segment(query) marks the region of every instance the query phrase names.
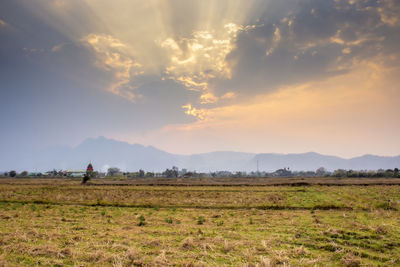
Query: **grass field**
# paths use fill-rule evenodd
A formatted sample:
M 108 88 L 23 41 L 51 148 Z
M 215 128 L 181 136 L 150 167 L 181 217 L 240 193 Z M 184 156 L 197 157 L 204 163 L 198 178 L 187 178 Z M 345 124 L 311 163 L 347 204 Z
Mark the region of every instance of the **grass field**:
M 342 185 L 329 186 L 311 179 L 309 185 L 299 185 L 295 182 L 285 184 L 288 180 L 281 180 L 274 186 L 219 186 L 214 183 L 188 186 L 160 186 L 138 185 L 110 186 L 114 181 L 93 181 L 93 186 L 80 186 L 79 181 L 59 180 L 5 180 L 0 180 L 0 266 L 188 266 L 396 266 L 400 266 L 400 186 L 383 180 L 368 182 L 372 185 L 352 185 L 348 182 L 336 181 Z

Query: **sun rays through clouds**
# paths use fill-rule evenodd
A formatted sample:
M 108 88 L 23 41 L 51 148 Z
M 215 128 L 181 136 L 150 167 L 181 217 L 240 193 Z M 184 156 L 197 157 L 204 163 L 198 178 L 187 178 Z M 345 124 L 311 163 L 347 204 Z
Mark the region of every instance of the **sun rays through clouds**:
M 150 144 L 154 141 L 167 150 L 213 150 L 226 142 L 226 147 L 259 149 L 258 143 L 264 144 L 263 149 L 279 151 L 294 147 L 299 151 L 316 150 L 329 152 L 338 150 L 339 144 L 349 143 L 345 136 L 352 138 L 363 133 L 367 138 L 358 138 L 378 152 L 380 148 L 391 153 L 400 149 L 400 144 L 392 133 L 400 130 L 399 125 L 391 123 L 400 112 L 399 107 L 391 102 L 399 96 L 400 36 L 399 4 L 397 0 L 364 1 L 358 0 L 295 1 L 251 0 L 117 0 L 113 1 L 99 0 L 17 0 L 1 2 L 0 32 L 3 42 L 0 48 L 5 84 L 13 89 L 4 90 L 3 99 L 19 99 L 18 95 L 29 95 L 28 99 L 56 103 L 53 98 L 80 102 L 93 108 L 73 115 L 74 119 L 83 113 L 82 120 L 97 122 L 88 135 L 102 134 L 135 142 L 139 140 Z M 177 135 L 188 141 L 182 148 L 168 147 Z M 348 153 L 364 151 L 361 142 Z M 348 135 L 335 135 L 336 129 L 347 129 Z M 51 112 L 38 111 L 41 119 Z M 334 140 L 335 145 L 329 146 L 327 139 Z M 115 129 L 105 126 L 115 124 Z M 59 121 L 49 117 L 47 121 Z M 283 141 L 287 146 L 279 147 Z M 366 127 L 370 124 L 380 127 Z

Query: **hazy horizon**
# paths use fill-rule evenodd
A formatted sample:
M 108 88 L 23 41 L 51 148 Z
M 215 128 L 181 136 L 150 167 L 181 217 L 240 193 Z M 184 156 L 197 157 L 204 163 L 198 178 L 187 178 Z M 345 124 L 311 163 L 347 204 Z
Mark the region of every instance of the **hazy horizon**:
M 115 141 L 120 142 L 126 143 L 130 145 L 139 145 L 147 147 L 152 147 L 157 149 L 171 154 L 182 155 L 188 156 L 189 155 L 203 154 L 219 152 L 247 153 L 248 154 L 271 154 L 284 155 L 299 154 L 314 153 L 322 155 L 338 157 L 345 159 L 349 159 L 359 157 L 371 155 L 375 156 L 388 157 L 393 157 L 400 156 L 400 152 L 397 154 L 388 155 L 378 154 L 366 153 L 348 157 L 334 154 L 325 154 L 318 151 L 308 151 L 290 152 L 292 151 L 286 152 L 262 151 L 243 151 L 230 149 L 224 150 L 212 150 L 201 152 L 176 153 L 163 149 L 151 144 L 146 144 L 115 139 L 113 138 L 109 138 L 105 136 L 100 135 L 98 136 L 88 137 L 84 139 L 80 142 L 76 144 L 70 145 L 66 145 L 66 147 L 73 148 L 77 147 L 87 140 L 94 139 L 100 139 L 102 138 Z M 50 146 L 46 148 L 52 148 Z
M 213 151 L 206 153 L 184 155 L 171 153 L 152 146 L 145 146 L 141 144 L 132 144 L 102 137 L 88 138 L 78 145 L 73 147 L 63 146 L 56 146 L 36 151 L 24 151 L 24 153 L 10 152 L 7 159 L 0 162 L 0 170 L 6 171 L 13 169 L 19 171 L 28 170 L 41 172 L 50 170 L 83 169 L 90 161 L 96 169 L 105 172 L 111 167 L 117 167 L 125 171 L 137 171 L 142 168 L 147 171 L 160 172 L 173 166 L 183 169 L 194 170 L 202 172 L 223 171 L 245 171 L 249 172 L 258 170 L 271 172 L 278 169 L 287 168 L 296 171 L 314 171 L 322 166 L 330 171 L 341 169 L 364 170 L 393 169 L 400 167 L 400 155 L 391 157 L 384 157 L 376 155 L 365 155 L 348 159 L 330 155 L 319 154 L 315 152 L 299 153 L 273 153 L 266 151 L 262 153 L 249 153 L 237 151 Z
M 400 155 L 400 104 L 400 6 L 396 0 L 372 1 L 329 0 L 325 1 L 221 0 L 114 1 L 98 0 L 14 0 L 0 2 L 0 65 L 1 91 L 0 120 L 3 126 L 0 135 L 0 161 L 7 161 L 11 154 L 26 156 L 26 151 L 38 151 L 57 146 L 74 147 L 89 137 L 101 136 L 130 143 L 149 145 L 170 153 L 183 155 L 222 151 L 283 154 L 312 152 L 349 158 L 369 154 L 387 156 Z

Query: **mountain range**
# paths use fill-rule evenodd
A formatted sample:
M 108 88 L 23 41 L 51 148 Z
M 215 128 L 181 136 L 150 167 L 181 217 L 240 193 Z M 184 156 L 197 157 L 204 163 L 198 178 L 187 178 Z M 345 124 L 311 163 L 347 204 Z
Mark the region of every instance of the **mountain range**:
M 226 151 L 187 155 L 172 154 L 150 146 L 145 146 L 138 144 L 131 144 L 102 137 L 88 138 L 76 147 L 52 147 L 37 151 L 4 155 L 0 155 L 0 170 L 5 171 L 13 169 L 20 171 L 24 170 L 35 171 L 45 171 L 55 169 L 84 169 L 90 161 L 96 170 L 105 171 L 110 167 L 117 167 L 125 171 L 137 171 L 141 169 L 148 171 L 162 171 L 173 166 L 201 172 L 218 171 L 256 171 L 258 166 L 259 170 L 271 172 L 284 167 L 298 171 L 315 170 L 320 167 L 324 167 L 328 170 L 343 169 L 363 170 L 392 169 L 400 166 L 400 156 L 389 157 L 385 156 L 367 155 L 346 159 L 334 156 L 323 155 L 313 152 L 294 154 L 287 154 L 265 153 L 260 154 Z

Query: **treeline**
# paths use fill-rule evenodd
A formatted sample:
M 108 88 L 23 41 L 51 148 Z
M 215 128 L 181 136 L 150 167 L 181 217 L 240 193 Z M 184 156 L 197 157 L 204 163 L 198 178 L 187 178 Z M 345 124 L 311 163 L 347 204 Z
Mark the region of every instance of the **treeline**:
M 129 179 L 138 178 L 150 178 L 154 177 L 169 178 L 208 178 L 229 177 L 233 178 L 248 177 L 301 177 L 325 177 L 348 178 L 400 178 L 399 168 L 389 169 L 380 169 L 375 171 L 367 170 L 351 170 L 339 169 L 331 172 L 322 167 L 319 168 L 315 171 L 291 171 L 290 168 L 283 168 L 272 172 L 258 171 L 248 172 L 242 171 L 233 172 L 227 171 L 203 172 L 189 171 L 185 169 L 180 169 L 174 166 L 170 169 L 168 168 L 162 172 L 155 172 L 140 170 L 136 172 L 124 172 L 116 167 L 109 168 L 105 173 L 93 171 L 92 176 L 96 178 L 115 177 L 121 177 Z M 67 172 L 54 170 L 42 173 L 30 173 L 25 171 L 18 173 L 14 170 L 11 171 L 0 173 L 0 177 L 14 177 L 18 178 L 31 177 L 80 177 L 78 176 L 69 176 Z
M 352 170 L 338 169 L 332 172 L 326 170 L 322 167 L 314 171 L 292 171 L 288 168 L 279 169 L 274 172 L 251 172 L 247 174 L 245 173 L 237 173 L 231 177 L 325 177 L 348 178 L 400 178 L 400 173 L 398 168 L 390 169 L 380 169 L 375 171 L 369 170 Z
M 138 172 L 123 172 L 118 168 L 109 168 L 106 174 L 101 174 L 102 177 L 107 176 L 115 177 L 138 178 L 154 177 L 173 178 L 206 178 L 229 177 L 233 178 L 246 177 L 352 177 L 356 178 L 369 177 L 377 177 L 400 178 L 399 168 L 385 170 L 381 169 L 374 171 L 359 171 L 339 169 L 332 172 L 328 171 L 323 167 L 318 168 L 316 171 L 291 171 L 290 168 L 285 168 L 279 169 L 273 172 L 267 172 L 263 171 L 255 172 L 256 171 L 251 172 L 239 171 L 235 172 L 227 171 L 203 172 L 190 171 L 173 166 L 170 170 L 169 168 L 162 172 L 147 172 L 143 170 L 139 170 Z
M 378 177 L 393 178 L 400 178 L 399 168 L 394 168 L 396 169 L 389 169 L 385 170 L 381 169 L 376 171 L 361 171 L 347 170 L 339 169 L 334 171 L 331 175 L 331 176 L 336 177 L 346 177 L 353 178 L 351 177 L 358 178 Z

